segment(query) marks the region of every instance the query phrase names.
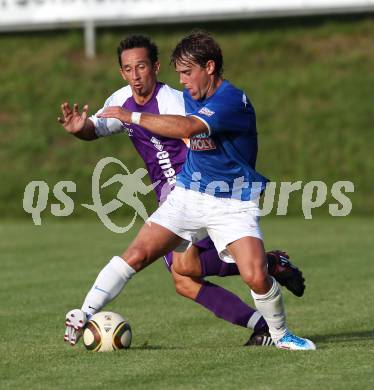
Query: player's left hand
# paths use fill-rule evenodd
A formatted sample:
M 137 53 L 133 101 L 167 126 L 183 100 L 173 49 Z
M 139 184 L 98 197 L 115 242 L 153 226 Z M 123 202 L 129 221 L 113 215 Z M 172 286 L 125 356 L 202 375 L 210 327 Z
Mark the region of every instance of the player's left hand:
M 106 107 L 101 113 L 97 114 L 97 117 L 102 118 L 115 118 L 121 121 L 122 122 L 130 123 L 131 121 L 131 112 L 124 109 L 120 106 L 109 106 L 111 107 Z
M 77 343 L 82 334 L 85 325 L 87 321 L 86 314 L 82 310 L 78 309 L 73 309 L 66 314 L 66 318 L 65 323 L 66 327 L 64 337 L 64 341 L 69 342 L 73 347 Z

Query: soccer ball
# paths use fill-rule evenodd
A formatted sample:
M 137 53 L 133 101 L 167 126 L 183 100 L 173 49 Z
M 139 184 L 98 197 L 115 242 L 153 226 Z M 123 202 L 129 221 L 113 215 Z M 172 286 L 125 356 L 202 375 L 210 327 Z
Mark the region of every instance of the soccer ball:
M 83 335 L 83 343 L 88 350 L 96 352 L 98 351 L 103 352 L 129 348 L 132 340 L 132 334 L 129 322 L 119 314 L 111 312 L 99 312 L 92 316 L 86 325 Z

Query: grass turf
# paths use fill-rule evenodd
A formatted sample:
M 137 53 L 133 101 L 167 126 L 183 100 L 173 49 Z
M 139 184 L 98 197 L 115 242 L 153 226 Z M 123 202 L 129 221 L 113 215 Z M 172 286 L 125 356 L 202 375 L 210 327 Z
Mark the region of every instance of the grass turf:
M 36 228 L 29 222 L 2 221 L 0 225 L 0 250 L 2 254 L 0 281 L 0 335 L 0 389 L 85 388 L 178 389 L 220 388 L 231 389 L 315 389 L 319 387 L 331 389 L 373 389 L 374 335 L 372 317 L 374 299 L 372 237 L 374 222 L 368 218 L 316 218 L 310 221 L 294 218 L 264 218 L 262 223 L 268 248 L 287 249 L 306 276 L 307 289 L 304 297 L 300 300 L 284 292 L 290 328 L 298 334 L 309 337 L 316 342 L 319 350 L 310 353 L 282 351 L 271 347 L 250 349 L 241 346 L 249 336 L 248 331 L 217 319 L 197 305 L 174 294 L 170 276 L 159 261 L 135 277 L 122 294 L 108 309 L 119 312 L 129 318 L 133 328 L 133 343 L 130 350 L 103 354 L 87 352 L 81 344 L 74 349 L 63 343 L 64 312 L 79 305 L 99 270 L 113 254 L 120 253 L 135 233 L 135 229 L 124 236 L 111 233 L 98 223 L 77 221 L 57 222 L 46 221 L 42 227 Z M 213 280 L 236 292 L 249 302 L 247 290 L 238 277 Z

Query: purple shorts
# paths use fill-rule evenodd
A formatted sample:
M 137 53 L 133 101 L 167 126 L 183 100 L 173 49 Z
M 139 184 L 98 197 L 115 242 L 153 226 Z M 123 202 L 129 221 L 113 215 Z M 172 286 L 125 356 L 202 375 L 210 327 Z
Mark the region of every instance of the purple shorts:
M 209 236 L 199 241 L 193 244 L 193 245 L 197 247 L 201 250 L 205 250 L 209 249 L 214 248 L 214 245 L 212 241 Z M 165 265 L 170 273 L 171 270 L 171 268 L 173 261 L 173 254 L 174 253 L 170 252 L 168 254 L 164 256 Z

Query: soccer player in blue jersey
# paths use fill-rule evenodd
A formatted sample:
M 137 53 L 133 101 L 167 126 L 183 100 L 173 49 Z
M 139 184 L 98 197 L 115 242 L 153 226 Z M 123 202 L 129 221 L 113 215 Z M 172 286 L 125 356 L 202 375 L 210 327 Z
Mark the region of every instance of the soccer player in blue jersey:
M 113 117 L 122 120 L 123 116 L 131 111 L 136 113 L 133 117 L 124 121 L 126 128 L 132 130 L 132 139 L 137 149 L 145 161 L 152 178 L 162 170 L 157 166 L 158 161 L 154 157 L 155 149 L 162 147 L 164 151 L 173 151 L 174 155 L 183 154 L 183 161 L 186 151 L 178 139 L 170 139 L 171 134 L 158 133 L 149 125 L 149 129 L 158 134 L 157 138 L 145 129 L 143 123 L 139 124 L 136 118 L 145 113 L 163 114 L 164 119 L 167 114 L 180 113 L 178 109 L 172 107 L 179 98 L 175 94 L 174 90 L 156 81 L 156 73 L 158 66 L 150 54 L 150 49 L 147 45 L 138 47 L 124 41 L 119 52 L 119 56 L 122 74 L 130 86 L 119 90 L 109 98 L 104 107 L 98 114 L 102 118 L 92 117 L 88 120 L 84 117 L 84 126 L 77 131 L 71 131 L 81 138 L 92 139 L 117 132 L 118 124 L 112 118 L 111 106 L 117 106 L 121 113 L 113 113 Z M 140 270 L 157 258 L 160 251 L 152 246 L 139 253 L 140 244 L 147 229 L 146 225 L 131 247 L 129 261 L 125 251 L 125 262 L 119 257 L 113 258 L 100 274 L 93 288 L 89 293 L 82 308 L 87 315 L 91 315 L 116 296 L 133 273 Z M 196 279 L 183 276 L 173 271 L 173 275 L 178 291 L 178 285 L 182 285 L 182 295 L 189 297 L 211 310 L 218 316 L 234 323 L 241 324 L 231 319 L 233 311 L 246 311 L 244 316 L 246 324 L 250 323 L 261 322 L 261 316 L 255 311 L 247 306 L 237 297 L 220 287 L 205 282 L 201 280 L 197 282 L 198 291 L 190 296 L 186 292 L 191 290 L 188 286 L 192 284 L 192 291 L 196 286 Z M 191 268 L 195 276 L 204 276 L 208 274 L 235 274 L 238 270 L 234 264 L 226 265 L 219 260 L 217 253 L 211 243 L 206 240 L 199 246 L 197 239 L 204 236 L 206 232 L 193 237 L 189 236 L 188 240 L 195 243 L 195 247 L 191 248 L 185 257 L 174 254 L 174 265 L 188 261 L 195 263 Z M 209 151 L 216 150 L 215 141 L 211 138 L 204 135 L 191 138 L 191 151 Z M 169 228 L 167 219 L 162 223 L 158 221 L 157 212 L 150 220 L 154 237 L 158 237 L 160 233 L 164 234 L 164 227 Z M 76 336 L 71 332 L 74 325 L 79 327 L 79 317 L 83 324 L 87 316 L 75 312 L 74 320 L 68 317 L 69 324 L 67 338 L 70 342 Z M 152 77 L 142 77 L 136 74 L 135 66 L 146 63 L 149 59 Z M 79 117 L 76 106 L 72 112 L 66 103 L 62 108 L 64 116 L 63 122 L 69 132 L 68 122 L 71 116 Z M 195 100 L 186 92 L 184 98 L 187 110 L 196 110 Z M 177 237 L 167 238 L 166 247 L 173 246 L 169 241 L 181 240 L 180 236 L 186 238 L 178 230 Z M 142 100 L 142 88 L 147 90 L 147 84 L 150 88 L 147 101 Z M 198 108 L 204 111 L 204 115 L 212 116 L 211 111 L 203 105 Z M 232 261 L 230 254 L 225 257 L 221 254 L 226 250 L 220 250 L 221 259 Z M 192 184 L 200 183 L 201 175 L 196 175 Z M 257 230 L 251 233 L 251 237 L 260 238 Z M 255 151 L 252 157 L 251 163 L 254 167 L 255 159 Z M 180 170 L 180 161 L 175 165 L 176 171 Z M 172 259 L 172 254 L 168 254 L 169 266 Z M 244 105 L 250 105 L 242 95 Z M 183 185 L 183 173 L 178 178 Z M 208 191 L 209 197 L 214 199 L 214 194 Z M 82 115 L 87 117 L 87 107 Z M 244 229 L 243 233 L 245 237 L 249 233 Z M 174 226 L 169 233 L 173 236 Z M 258 344 L 253 340 L 259 340 L 252 337 L 253 344 Z M 264 343 L 264 339 L 260 339 L 258 343 Z M 216 243 L 223 244 L 217 238 Z M 147 152 L 153 156 L 146 157 Z M 207 192 L 206 185 L 202 191 Z M 196 266 L 196 258 L 200 266 Z M 215 271 L 209 273 L 208 268 Z M 249 197 L 245 192 L 243 197 Z M 147 83 L 153 78 L 154 82 Z M 166 120 L 171 121 L 170 115 Z M 204 127 L 207 122 L 203 119 Z M 167 106 L 169 108 L 163 108 L 163 104 Z M 123 132 L 122 121 L 120 127 Z M 234 239 L 227 244 L 234 243 Z M 204 260 L 208 260 L 206 266 Z M 145 70 L 139 69 L 140 73 Z

